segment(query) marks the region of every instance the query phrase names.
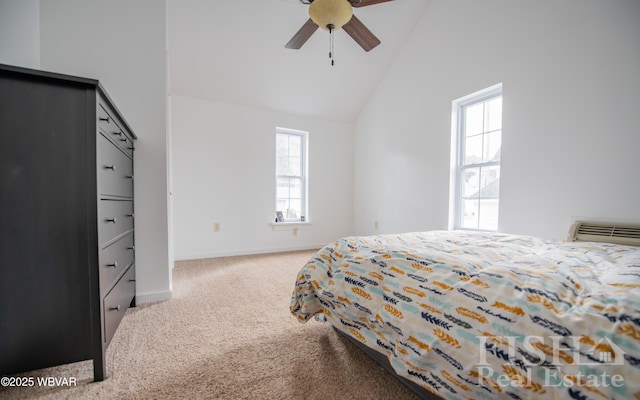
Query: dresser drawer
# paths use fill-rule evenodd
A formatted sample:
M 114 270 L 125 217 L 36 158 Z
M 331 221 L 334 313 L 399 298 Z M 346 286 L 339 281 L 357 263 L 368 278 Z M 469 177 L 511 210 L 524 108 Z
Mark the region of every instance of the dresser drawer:
M 103 304 L 104 325 L 105 343 L 108 345 L 135 295 L 135 263 L 127 271 L 104 299 Z
M 105 138 L 101 133 L 98 136 L 98 194 L 105 195 L 125 197 L 133 197 L 133 161 L 128 157 L 111 142 Z
M 132 230 L 134 226 L 133 201 L 123 200 L 100 200 L 98 206 L 98 237 L 101 249 L 108 245 L 115 239 Z
M 133 156 L 133 142 L 130 136 L 125 133 L 124 124 L 118 121 L 116 115 L 106 103 L 100 103 L 97 111 L 98 119 L 98 127 L 104 134 L 108 138 L 114 141 L 124 152 L 130 156 Z
M 98 119 L 98 125 L 99 129 L 103 131 L 109 137 L 122 131 L 120 127 L 116 121 L 113 116 L 114 114 L 110 112 L 107 106 L 101 103 L 97 111 Z
M 99 267 L 100 293 L 105 294 L 113 285 L 119 275 L 134 262 L 134 239 L 133 232 L 129 234 L 103 249 L 99 250 Z
M 125 134 L 124 133 L 120 135 L 115 135 L 114 139 L 113 139 L 116 143 L 125 153 L 131 157 L 133 157 L 133 148 L 134 150 L 132 139 Z

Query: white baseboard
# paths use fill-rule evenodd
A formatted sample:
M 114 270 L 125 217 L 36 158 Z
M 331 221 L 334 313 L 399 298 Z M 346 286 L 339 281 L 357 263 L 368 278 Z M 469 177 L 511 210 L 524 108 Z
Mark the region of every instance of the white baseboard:
M 179 255 L 175 255 L 175 261 L 189 260 L 209 258 L 236 256 L 246 255 L 263 254 L 275 253 L 292 251 L 309 250 L 320 249 L 327 245 L 325 241 L 324 243 L 315 245 L 311 244 L 307 245 L 282 247 L 276 248 L 247 249 L 223 251 L 219 252 Z
M 147 303 L 157 302 L 169 300 L 172 298 L 172 291 L 161 291 L 163 292 L 140 293 L 136 293 L 135 298 L 135 305 L 139 305 Z

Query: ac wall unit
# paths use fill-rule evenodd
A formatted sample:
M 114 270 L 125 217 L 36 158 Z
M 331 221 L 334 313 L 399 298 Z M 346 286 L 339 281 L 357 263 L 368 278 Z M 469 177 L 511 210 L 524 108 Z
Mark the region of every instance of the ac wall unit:
M 635 246 L 640 246 L 640 224 L 627 224 L 581 221 L 577 221 L 570 226 L 568 241 L 579 241 L 602 242 Z

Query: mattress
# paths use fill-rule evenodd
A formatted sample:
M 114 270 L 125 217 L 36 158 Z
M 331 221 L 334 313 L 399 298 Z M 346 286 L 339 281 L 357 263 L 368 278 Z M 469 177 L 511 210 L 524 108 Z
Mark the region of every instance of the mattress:
M 372 350 L 385 355 L 396 374 L 445 399 L 509 398 L 513 399 L 566 398 L 585 399 L 640 398 L 640 248 L 613 244 L 552 241 L 525 236 L 481 232 L 432 231 L 405 234 L 342 238 L 318 251 L 301 270 L 295 283 L 289 310 L 302 323 L 320 314 L 338 329 Z

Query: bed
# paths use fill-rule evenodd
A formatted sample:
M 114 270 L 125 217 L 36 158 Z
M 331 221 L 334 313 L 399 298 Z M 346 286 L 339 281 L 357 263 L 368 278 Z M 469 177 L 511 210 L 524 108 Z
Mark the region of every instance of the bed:
M 343 238 L 320 249 L 303 267 L 297 277 L 290 305 L 291 312 L 301 323 L 314 319 L 329 321 L 337 331 L 350 339 L 424 399 L 537 399 L 542 398 L 565 399 L 640 399 L 640 247 L 607 243 L 554 241 L 525 236 L 496 233 L 455 231 L 424 232 Z

